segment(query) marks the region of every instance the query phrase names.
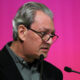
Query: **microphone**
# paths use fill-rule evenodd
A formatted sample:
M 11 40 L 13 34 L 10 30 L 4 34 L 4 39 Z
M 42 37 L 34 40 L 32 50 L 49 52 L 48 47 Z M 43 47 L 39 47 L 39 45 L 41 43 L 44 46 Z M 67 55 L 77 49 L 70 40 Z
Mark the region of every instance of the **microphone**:
M 40 60 L 41 62 L 44 58 L 44 55 L 42 53 L 40 56 Z
M 72 70 L 72 69 L 68 67 L 64 67 L 64 71 L 68 72 L 72 72 L 80 74 L 80 72 L 74 71 L 76 70 Z
M 40 70 L 40 80 L 42 80 L 42 76 L 43 70 L 43 65 L 44 55 L 42 53 L 40 56 L 41 67 Z

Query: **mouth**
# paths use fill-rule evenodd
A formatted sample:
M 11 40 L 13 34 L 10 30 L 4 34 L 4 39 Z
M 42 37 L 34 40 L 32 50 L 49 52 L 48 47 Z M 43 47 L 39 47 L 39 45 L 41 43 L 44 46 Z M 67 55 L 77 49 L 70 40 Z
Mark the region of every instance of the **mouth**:
M 44 52 L 48 52 L 49 48 L 47 47 L 43 47 L 45 48 L 39 48 Z
M 41 54 L 43 54 L 46 59 L 49 49 L 48 47 L 42 47 L 44 48 L 40 48 Z

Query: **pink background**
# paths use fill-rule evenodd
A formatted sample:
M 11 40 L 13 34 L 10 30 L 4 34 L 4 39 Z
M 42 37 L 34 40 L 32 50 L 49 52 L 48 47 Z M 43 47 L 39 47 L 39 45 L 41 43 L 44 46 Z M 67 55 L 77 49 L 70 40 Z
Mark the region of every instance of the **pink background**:
M 72 69 L 80 72 L 80 61 L 79 63 L 80 59 L 80 0 L 31 0 L 34 1 L 44 3 L 46 5 L 54 12 L 54 18 L 56 33 L 57 34 L 59 35 L 59 39 L 53 44 L 49 52 L 49 54 L 47 58 L 46 59 L 46 60 L 55 65 L 62 70 L 64 76 L 64 80 L 80 80 L 80 74 L 72 73 L 68 73 L 64 71 L 64 67 L 67 66 L 71 67 Z M 2 49 L 4 45 L 8 42 L 12 40 L 12 20 L 14 17 L 16 13 L 16 12 L 21 5 L 25 2 L 31 1 L 29 0 L 0 0 L 0 49 Z

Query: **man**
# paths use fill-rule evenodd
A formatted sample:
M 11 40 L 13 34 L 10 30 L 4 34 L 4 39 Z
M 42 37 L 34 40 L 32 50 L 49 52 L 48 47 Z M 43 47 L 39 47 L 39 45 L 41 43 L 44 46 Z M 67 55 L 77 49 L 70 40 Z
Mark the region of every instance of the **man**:
M 0 80 L 62 80 L 63 76 L 62 77 L 62 73 L 59 69 L 47 62 L 42 59 L 39 58 L 43 57 L 46 58 L 47 56 L 48 51 L 51 45 L 58 37 L 55 33 L 53 21 L 53 16 L 51 11 L 44 5 L 40 3 L 33 2 L 29 2 L 25 4 L 18 10 L 18 11 L 14 19 L 13 20 L 13 41 L 7 44 L 0 52 Z

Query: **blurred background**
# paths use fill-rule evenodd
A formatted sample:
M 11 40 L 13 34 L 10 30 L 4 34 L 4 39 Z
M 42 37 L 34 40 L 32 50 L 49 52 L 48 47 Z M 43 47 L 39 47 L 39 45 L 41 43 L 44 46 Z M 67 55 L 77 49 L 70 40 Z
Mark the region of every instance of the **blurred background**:
M 51 9 L 54 14 L 54 22 L 56 33 L 57 35 L 58 33 L 59 38 L 51 47 L 47 58 L 44 60 L 46 60 L 52 64 L 58 67 L 63 73 L 63 80 L 80 80 L 80 74 L 72 73 L 65 72 L 64 69 L 65 66 L 71 67 L 72 69 L 80 72 L 80 61 L 79 63 L 80 59 L 80 0 L 0 0 L 0 51 L 3 48 L 6 43 L 13 40 L 12 37 L 12 20 L 14 17 L 19 7 L 22 5 L 26 2 L 31 1 L 40 2 L 44 4 L 49 8 Z

